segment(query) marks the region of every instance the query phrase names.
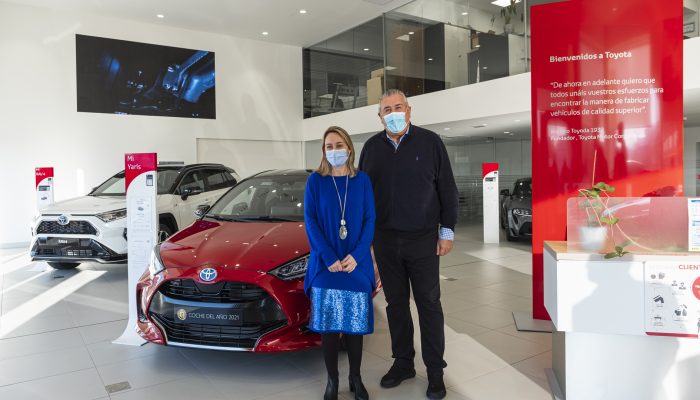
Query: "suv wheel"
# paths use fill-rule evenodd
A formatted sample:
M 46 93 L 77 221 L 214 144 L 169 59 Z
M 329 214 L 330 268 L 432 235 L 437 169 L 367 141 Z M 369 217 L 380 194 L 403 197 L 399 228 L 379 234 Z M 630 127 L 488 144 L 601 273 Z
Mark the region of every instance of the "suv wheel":
M 48 262 L 48 265 L 55 269 L 60 270 L 65 270 L 72 269 L 77 267 L 81 264 L 79 263 L 58 262 Z
M 158 243 L 160 243 L 166 240 L 174 233 L 172 229 L 168 224 L 160 222 L 159 226 L 158 239 Z

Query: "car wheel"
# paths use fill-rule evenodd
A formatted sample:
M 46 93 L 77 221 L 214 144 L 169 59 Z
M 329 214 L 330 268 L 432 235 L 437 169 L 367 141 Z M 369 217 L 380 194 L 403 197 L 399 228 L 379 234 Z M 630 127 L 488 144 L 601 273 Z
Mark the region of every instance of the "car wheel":
M 164 223 L 160 223 L 159 226 L 158 239 L 158 243 L 160 243 L 166 240 L 173 234 L 173 232 L 172 228 L 168 225 Z
M 58 262 L 48 262 L 48 265 L 55 269 L 60 270 L 65 270 L 72 269 L 77 267 L 81 264 L 79 263 Z
M 506 227 L 506 237 L 507 241 L 512 242 L 517 241 L 517 237 L 516 237 L 511 234 L 511 230 L 510 227 Z

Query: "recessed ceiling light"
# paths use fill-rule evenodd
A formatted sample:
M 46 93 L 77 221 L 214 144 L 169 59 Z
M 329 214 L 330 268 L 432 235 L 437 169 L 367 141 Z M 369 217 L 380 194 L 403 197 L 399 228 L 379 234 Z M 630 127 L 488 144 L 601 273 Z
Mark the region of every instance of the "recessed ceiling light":
M 156 14 L 157 18 L 162 19 L 165 17 L 163 14 L 157 14 L 157 16 Z
M 449 127 L 445 127 L 444 129 L 443 127 L 443 130 L 448 131 L 452 128 Z
M 306 14 L 308 12 L 304 9 L 302 9 L 298 11 L 300 12 L 298 13 L 302 14 Z
M 428 61 L 433 61 L 433 58 L 428 58 Z
M 483 69 L 485 70 L 489 67 L 484 66 Z
M 487 126 L 487 124 L 483 123 L 481 124 L 480 124 L 472 126 L 474 128 L 482 128 Z
M 269 35 L 269 32 L 265 31 L 263 33 L 262 31 L 262 35 L 266 36 Z
M 491 2 L 493 4 L 502 7 L 506 7 L 510 5 L 512 1 L 508 0 L 496 0 Z M 521 1 L 519 0 L 515 0 L 515 3 L 519 3 Z
M 368 51 L 371 49 L 367 48 L 363 48 L 363 51 Z
M 504 134 L 509 134 L 512 132 L 506 131 L 504 131 Z
M 521 120 L 520 119 L 516 119 L 516 120 L 513 121 L 515 122 L 520 122 Z
M 415 32 L 412 31 L 408 32 L 409 35 L 413 35 L 414 33 Z
M 460 14 L 464 16 L 468 15 L 468 12 L 463 12 Z

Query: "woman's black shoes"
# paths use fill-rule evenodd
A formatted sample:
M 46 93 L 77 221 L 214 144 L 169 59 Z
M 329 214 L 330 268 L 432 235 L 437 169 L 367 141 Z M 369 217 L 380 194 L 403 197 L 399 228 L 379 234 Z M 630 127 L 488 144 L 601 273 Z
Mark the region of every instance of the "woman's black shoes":
M 338 379 L 333 380 L 335 379 L 328 378 L 328 380 L 326 388 L 324 395 L 324 400 L 337 400 L 338 398 L 338 391 L 339 383 Z
M 369 400 L 369 396 L 367 391 L 359 375 L 349 375 L 349 381 L 350 391 L 355 393 L 355 400 Z

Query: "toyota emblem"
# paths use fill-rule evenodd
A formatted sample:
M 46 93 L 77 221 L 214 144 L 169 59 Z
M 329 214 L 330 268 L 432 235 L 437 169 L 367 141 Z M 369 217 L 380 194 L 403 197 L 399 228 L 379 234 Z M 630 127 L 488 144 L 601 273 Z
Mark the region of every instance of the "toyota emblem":
M 68 225 L 69 221 L 69 220 L 68 216 L 64 215 L 60 215 L 57 220 L 57 223 L 62 226 Z
M 205 268 L 200 271 L 199 276 L 202 281 L 206 282 L 210 282 L 216 279 L 217 275 L 217 271 L 213 268 Z

